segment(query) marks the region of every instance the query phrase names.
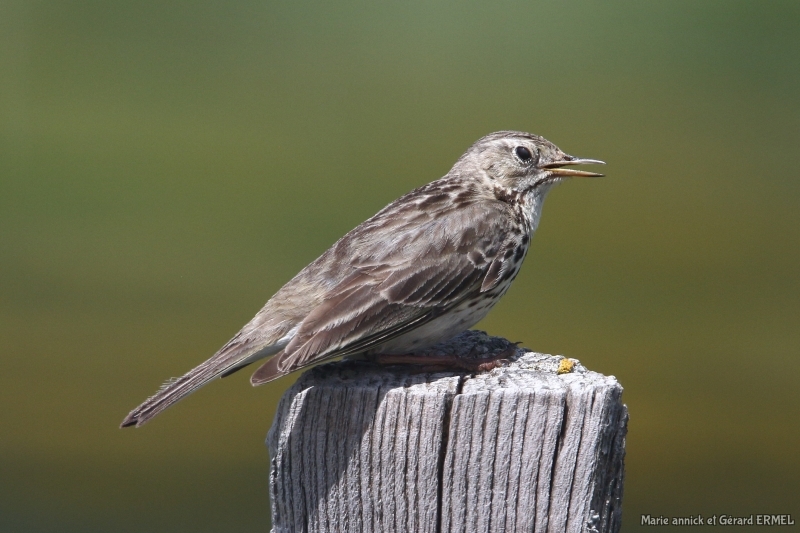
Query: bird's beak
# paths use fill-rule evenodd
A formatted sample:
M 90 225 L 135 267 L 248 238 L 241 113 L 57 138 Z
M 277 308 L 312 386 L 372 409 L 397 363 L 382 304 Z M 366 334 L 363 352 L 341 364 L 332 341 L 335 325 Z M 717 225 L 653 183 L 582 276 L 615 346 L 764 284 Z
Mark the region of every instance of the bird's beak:
M 548 170 L 552 176 L 563 177 L 603 177 L 604 174 L 578 170 L 562 168 L 562 167 L 567 166 L 587 164 L 605 164 L 605 162 L 598 160 L 577 158 L 572 156 L 568 156 L 563 160 L 554 162 L 543 165 L 541 168 Z

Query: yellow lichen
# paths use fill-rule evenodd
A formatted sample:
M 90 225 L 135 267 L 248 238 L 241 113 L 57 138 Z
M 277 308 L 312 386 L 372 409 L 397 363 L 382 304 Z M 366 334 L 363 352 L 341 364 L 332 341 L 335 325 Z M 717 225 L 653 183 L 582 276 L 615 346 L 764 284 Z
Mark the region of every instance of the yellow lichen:
M 563 374 L 572 372 L 575 363 L 571 360 L 565 358 L 560 361 L 559 366 L 557 370 L 557 374 Z

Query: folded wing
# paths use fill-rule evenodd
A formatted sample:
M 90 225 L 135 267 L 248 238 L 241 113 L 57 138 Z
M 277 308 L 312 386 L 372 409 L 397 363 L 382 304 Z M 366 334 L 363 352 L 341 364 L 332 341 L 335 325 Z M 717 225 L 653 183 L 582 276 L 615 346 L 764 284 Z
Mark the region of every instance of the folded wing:
M 381 234 L 395 234 L 395 243 L 372 248 L 362 243 L 360 253 L 353 254 L 355 271 L 332 290 L 324 301 L 308 314 L 287 346 L 258 369 L 250 381 L 255 385 L 262 384 L 294 371 L 330 358 L 365 352 L 419 327 L 448 311 L 465 299 L 495 286 L 514 250 L 522 237 L 509 230 L 508 217 L 503 207 L 476 203 L 473 209 L 461 209 L 431 219 L 425 227 L 416 226 L 414 235 L 403 234 L 403 228 Z

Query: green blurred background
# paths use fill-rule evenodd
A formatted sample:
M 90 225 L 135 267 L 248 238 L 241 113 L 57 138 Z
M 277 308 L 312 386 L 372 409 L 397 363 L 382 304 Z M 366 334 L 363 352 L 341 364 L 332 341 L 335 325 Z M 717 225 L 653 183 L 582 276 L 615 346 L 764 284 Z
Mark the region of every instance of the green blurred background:
M 0 9 L 0 527 L 4 531 L 266 531 L 269 514 L 265 437 L 278 400 L 292 378 L 253 390 L 246 371 L 208 387 L 139 430 L 118 430 L 122 417 L 162 383 L 208 357 L 243 325 L 280 286 L 339 237 L 402 193 L 443 175 L 472 141 L 494 130 L 519 129 L 543 135 L 571 154 L 607 160 L 607 179 L 570 182 L 551 193 L 527 263 L 509 294 L 479 327 L 542 351 L 578 358 L 591 369 L 619 377 L 630 412 L 623 529 L 639 530 L 640 515 L 791 513 L 800 521 L 800 204 L 800 6 L 797 2 L 693 1 L 651 2 L 106 2 L 2 1 Z

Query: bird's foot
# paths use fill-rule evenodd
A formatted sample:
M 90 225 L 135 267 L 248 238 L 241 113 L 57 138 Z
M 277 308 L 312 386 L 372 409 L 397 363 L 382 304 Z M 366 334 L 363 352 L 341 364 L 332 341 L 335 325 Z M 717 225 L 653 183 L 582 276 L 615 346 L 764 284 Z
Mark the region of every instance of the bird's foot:
M 501 367 L 511 363 L 510 358 L 516 354 L 518 343 L 513 343 L 506 349 L 490 356 L 480 356 L 473 351 L 466 355 L 430 355 L 408 354 L 397 355 L 381 354 L 375 354 L 370 357 L 374 362 L 383 365 L 409 364 L 418 366 L 420 372 L 427 372 L 457 370 L 464 370 L 474 373 L 488 372 L 495 368 Z

